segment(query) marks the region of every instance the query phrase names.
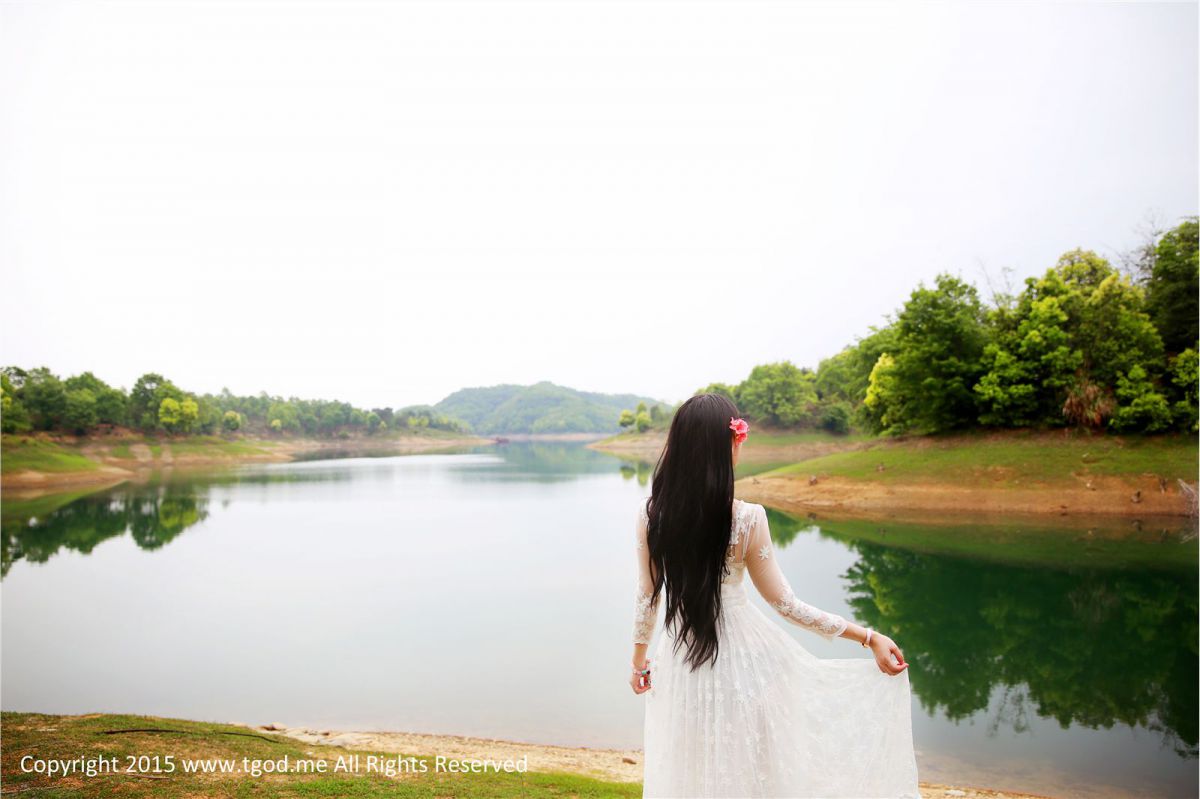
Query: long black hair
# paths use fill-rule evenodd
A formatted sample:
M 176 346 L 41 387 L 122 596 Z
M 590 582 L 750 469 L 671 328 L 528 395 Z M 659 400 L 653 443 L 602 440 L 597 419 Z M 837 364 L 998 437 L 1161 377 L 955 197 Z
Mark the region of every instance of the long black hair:
M 654 471 L 648 514 L 647 544 L 654 575 L 653 601 L 665 592 L 665 625 L 674 631 L 676 652 L 682 644 L 687 647 L 686 661 L 693 670 L 717 657 L 718 646 L 718 622 L 721 606 L 721 584 L 726 572 L 726 556 L 731 532 L 734 494 L 733 435 L 729 421 L 739 415 L 735 404 L 725 395 L 706 393 L 692 396 L 677 409 L 670 425 L 667 440 Z

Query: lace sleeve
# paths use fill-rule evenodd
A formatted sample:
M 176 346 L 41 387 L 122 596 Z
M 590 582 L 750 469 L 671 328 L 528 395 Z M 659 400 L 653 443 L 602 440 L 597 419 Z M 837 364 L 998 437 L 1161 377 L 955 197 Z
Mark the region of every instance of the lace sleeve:
M 746 567 L 757 590 L 778 613 L 788 621 L 818 634 L 830 640 L 838 636 L 846 629 L 848 621 L 840 615 L 824 611 L 806 603 L 796 597 L 775 558 L 765 510 L 761 505 L 752 505 L 753 515 L 747 534 L 747 544 L 745 557 Z
M 634 609 L 633 643 L 649 643 L 654 631 L 658 607 L 657 602 L 651 602 L 653 590 L 653 580 L 647 543 L 647 534 L 648 520 L 645 501 L 639 507 L 635 533 L 636 550 L 638 566 L 638 575 Z

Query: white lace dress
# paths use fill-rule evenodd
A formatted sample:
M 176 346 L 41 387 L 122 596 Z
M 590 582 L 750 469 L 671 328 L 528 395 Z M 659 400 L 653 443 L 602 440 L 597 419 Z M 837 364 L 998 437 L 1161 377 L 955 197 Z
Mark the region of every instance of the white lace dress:
M 726 578 L 722 587 L 718 658 L 694 671 L 683 661 L 685 648 L 674 654 L 672 635 L 665 631 L 651 652 L 652 687 L 645 695 L 644 758 L 644 797 L 824 797 L 910 799 L 920 797 L 912 737 L 910 686 L 906 670 L 895 676 L 882 673 L 872 658 L 819 659 L 750 602 L 742 578 L 747 571 L 755 587 L 782 618 L 831 640 L 846 629 L 847 619 L 804 603 L 795 596 L 776 561 L 763 506 L 735 500 Z M 633 642 L 650 644 L 658 615 L 657 603 L 651 606 L 652 575 L 646 539 L 647 521 L 645 504 L 639 508 L 637 527 L 638 580 Z

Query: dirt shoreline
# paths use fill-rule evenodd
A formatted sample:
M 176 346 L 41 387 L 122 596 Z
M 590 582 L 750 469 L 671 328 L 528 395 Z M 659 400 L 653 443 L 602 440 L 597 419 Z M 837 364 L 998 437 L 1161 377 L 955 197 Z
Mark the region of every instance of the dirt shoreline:
M 819 512 L 825 515 L 869 518 L 871 514 L 899 512 L 966 513 L 1013 513 L 1064 516 L 1080 514 L 1120 517 L 1186 517 L 1190 515 L 1190 501 L 1178 485 L 1167 485 L 1164 489 L 1154 475 L 1120 478 L 1095 476 L 1077 486 L 1006 487 L 1000 488 L 948 485 L 940 483 L 889 483 L 854 480 L 842 477 L 818 477 L 813 484 L 808 476 L 792 475 L 749 476 L 736 482 L 736 494 L 745 500 L 797 513 Z
M 77 447 L 78 453 L 98 464 L 96 469 L 58 472 L 30 470 L 15 471 L 2 475 L 0 486 L 5 496 L 24 498 L 78 488 L 93 487 L 98 489 L 131 480 L 143 479 L 154 473 L 169 470 L 199 469 L 259 462 L 286 462 L 295 460 L 300 456 L 324 452 L 344 456 L 357 454 L 398 455 L 431 452 L 460 447 L 495 444 L 494 439 L 474 436 L 441 437 L 413 435 L 388 438 L 323 439 L 293 438 L 276 439 L 234 438 L 231 443 L 258 448 L 257 451 L 235 453 L 216 451 L 212 453 L 173 452 L 171 438 L 156 442 L 161 449 L 157 458 L 143 438 L 134 436 L 91 439 L 64 439 L 61 443 Z M 127 448 L 133 457 L 118 457 L 112 453 L 117 446 Z M 189 444 L 188 439 L 180 439 L 175 444 Z
M 642 781 L 643 753 L 638 749 L 612 749 L 547 745 L 478 737 L 416 733 L 368 731 L 343 731 L 320 728 L 293 727 L 277 724 L 255 726 L 240 724 L 250 729 L 268 731 L 314 745 L 331 745 L 354 749 L 411 755 L 441 755 L 452 758 L 519 759 L 526 756 L 530 771 L 571 773 L 614 781 L 635 783 Z M 1044 795 L 921 781 L 920 788 L 925 799 L 1052 799 Z

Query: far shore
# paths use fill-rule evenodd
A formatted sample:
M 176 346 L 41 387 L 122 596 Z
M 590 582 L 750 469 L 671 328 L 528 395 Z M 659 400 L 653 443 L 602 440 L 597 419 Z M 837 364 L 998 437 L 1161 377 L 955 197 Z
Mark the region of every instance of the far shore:
M 1069 431 L 1006 431 L 889 439 L 764 430 L 742 447 L 735 492 L 739 498 L 796 513 L 862 517 L 893 513 L 1003 513 L 1107 516 L 1115 518 L 1196 517 L 1197 440 L 1189 435 L 1151 437 L 1080 434 Z M 591 448 L 653 466 L 665 442 L 665 432 L 651 431 L 644 434 L 624 434 L 590 444 Z
M 283 462 L 320 457 L 375 456 L 426 453 L 495 443 L 495 438 L 433 431 L 347 438 L 320 439 L 300 437 L 198 436 L 152 438 L 133 433 L 93 437 L 49 436 L 4 436 L 3 459 L 13 455 L 19 462 L 25 450 L 34 450 L 43 468 L 16 468 L 6 464 L 0 482 L 5 496 L 25 498 L 66 490 L 91 487 L 97 488 L 145 478 L 159 471 L 205 469 L 257 462 Z

